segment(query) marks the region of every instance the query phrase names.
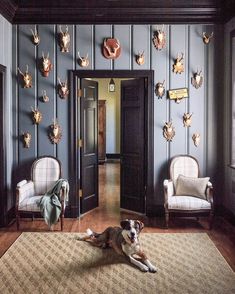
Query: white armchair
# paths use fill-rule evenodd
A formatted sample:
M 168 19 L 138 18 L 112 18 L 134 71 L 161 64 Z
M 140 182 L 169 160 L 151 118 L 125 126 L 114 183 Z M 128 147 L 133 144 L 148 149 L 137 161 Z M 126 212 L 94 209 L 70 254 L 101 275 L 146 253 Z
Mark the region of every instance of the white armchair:
M 199 216 L 200 215 L 209 214 L 210 222 L 209 226 L 212 227 L 213 216 L 214 212 L 213 201 L 213 189 L 212 185 L 209 181 L 209 178 L 199 178 L 199 166 L 197 161 L 194 157 L 187 155 L 180 155 L 172 158 L 170 162 L 170 179 L 163 182 L 165 199 L 164 200 L 165 215 L 166 227 L 168 228 L 170 214 L 172 213 L 176 214 L 193 215 Z
M 38 202 L 45 193 L 53 187 L 56 182 L 61 176 L 61 164 L 59 160 L 51 156 L 45 156 L 35 160 L 32 165 L 31 170 L 31 181 L 23 180 L 17 184 L 16 191 L 16 215 L 17 229 L 19 230 L 20 215 L 24 214 L 29 214 L 40 213 L 40 208 Z M 65 192 L 66 187 L 62 186 L 60 194 L 61 210 L 60 218 L 61 220 L 61 230 L 63 230 L 63 224 L 65 205 Z

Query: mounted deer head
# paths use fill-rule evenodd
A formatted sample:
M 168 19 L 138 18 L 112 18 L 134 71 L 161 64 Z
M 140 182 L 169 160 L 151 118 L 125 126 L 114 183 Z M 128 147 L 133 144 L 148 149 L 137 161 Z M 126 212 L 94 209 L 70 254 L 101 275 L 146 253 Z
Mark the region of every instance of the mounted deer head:
M 168 141 L 172 141 L 172 140 L 175 135 L 175 130 L 172 124 L 172 121 L 168 121 L 170 122 L 165 122 L 165 125 L 163 127 L 163 135 L 166 139 Z
M 61 98 L 63 99 L 67 99 L 69 94 L 69 88 L 68 90 L 67 79 L 65 82 L 61 82 L 60 78 L 58 76 L 58 83 L 59 81 L 58 89 L 58 93 L 60 97 Z
M 121 50 L 120 43 L 118 39 L 105 39 L 103 45 L 103 54 L 105 58 L 110 59 L 115 59 L 119 57 L 121 52 Z
M 191 82 L 193 86 L 197 89 L 201 87 L 203 82 L 203 78 L 201 74 L 202 73 L 202 69 L 199 73 L 198 69 L 197 72 L 193 74 L 193 77 L 191 78 Z
M 53 66 L 49 58 L 49 51 L 46 58 L 44 55 L 44 52 L 42 52 L 42 63 L 41 70 L 42 74 L 44 77 L 48 77 L 49 76 L 49 72 L 51 71 Z
M 165 86 L 164 88 L 165 79 L 162 83 L 160 82 L 159 81 L 156 85 L 155 91 L 156 95 L 158 98 L 162 98 L 165 94 Z
M 42 98 L 43 102 L 46 102 L 44 103 L 49 102 L 49 98 L 46 93 L 46 90 L 43 90 L 42 93 Z
M 28 71 L 28 65 L 26 65 L 26 70 L 24 74 L 20 69 L 19 67 L 18 70 L 21 75 L 23 79 L 23 88 L 31 88 L 32 86 L 32 77 L 30 73 Z
M 138 65 L 143 65 L 145 62 L 144 50 L 142 53 L 138 52 L 138 54 L 136 56 L 136 61 Z
M 180 73 L 184 72 L 184 66 L 183 61 L 184 55 L 185 54 L 181 53 L 181 58 L 179 54 L 177 55 L 177 59 L 176 59 L 174 64 L 173 65 L 173 72 L 177 74 L 177 73 L 182 74 Z
M 79 51 L 78 52 L 78 62 L 81 67 L 88 67 L 89 64 L 88 53 L 87 53 L 86 57 L 81 57 Z
M 60 139 L 61 141 L 62 135 L 62 130 L 60 126 L 56 120 L 49 126 L 49 131 L 48 135 L 50 140 L 51 140 L 51 143 L 55 144 L 59 143 Z
M 59 36 L 59 44 L 61 52 L 69 52 L 70 40 L 70 35 L 68 31 L 68 27 L 66 24 L 66 28 L 64 33 L 62 30 L 61 24 L 59 27 L 60 31 Z
M 42 114 L 36 107 L 35 110 L 32 106 L 31 108 L 33 117 L 33 120 L 34 124 L 39 124 L 41 122 L 42 118 Z
M 200 143 L 200 134 L 198 133 L 194 133 L 192 137 L 192 139 L 194 143 L 195 146 L 198 147 Z
M 165 47 L 166 41 L 166 36 L 164 30 L 164 24 L 161 29 L 157 29 L 157 31 L 156 31 L 152 40 L 154 45 L 157 50 L 161 50 Z
M 192 119 L 192 117 L 193 113 L 189 114 L 191 113 L 184 113 L 183 117 L 183 121 L 184 127 L 191 127 Z
M 206 32 L 203 32 L 203 41 L 205 44 L 209 44 L 211 39 L 212 39 L 213 35 L 213 32 L 209 35 L 206 34 Z
M 29 132 L 25 132 L 22 134 L 23 138 L 24 148 L 29 148 L 30 147 L 31 139 L 32 136 L 31 135 Z
M 40 36 L 38 34 L 37 29 L 35 24 L 35 27 L 34 32 L 31 28 L 32 36 L 32 40 L 34 45 L 38 45 L 40 42 Z

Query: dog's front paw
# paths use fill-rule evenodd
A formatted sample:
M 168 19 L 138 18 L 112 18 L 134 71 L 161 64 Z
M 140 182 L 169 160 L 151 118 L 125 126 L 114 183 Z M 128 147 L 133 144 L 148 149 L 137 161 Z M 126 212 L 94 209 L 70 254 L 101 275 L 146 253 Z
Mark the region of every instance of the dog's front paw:
M 75 239 L 79 241 L 83 241 L 83 238 L 79 236 L 75 237 Z
M 140 270 L 143 272 L 148 272 L 149 270 L 149 268 L 145 265 L 141 265 Z
M 149 272 L 154 273 L 158 272 L 157 271 L 157 268 L 155 266 L 151 266 L 150 268 L 149 266 Z

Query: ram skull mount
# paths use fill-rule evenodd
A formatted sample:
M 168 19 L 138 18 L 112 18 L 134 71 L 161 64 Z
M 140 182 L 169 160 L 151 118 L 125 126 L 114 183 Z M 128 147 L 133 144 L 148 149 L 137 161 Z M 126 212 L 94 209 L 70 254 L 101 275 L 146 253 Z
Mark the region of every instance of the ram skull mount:
M 87 53 L 86 57 L 81 57 L 79 51 L 78 52 L 78 62 L 81 67 L 88 67 L 89 64 L 88 53 Z
M 155 92 L 156 96 L 160 99 L 161 98 L 162 100 L 162 98 L 165 94 L 165 86 L 164 88 L 165 79 L 162 83 L 160 82 L 157 83 L 155 88 Z
M 201 87 L 203 82 L 202 71 L 201 69 L 200 73 L 197 69 L 197 72 L 193 74 L 193 77 L 191 78 L 191 82 L 193 86 L 197 89 Z
M 165 122 L 165 125 L 163 127 L 163 134 L 164 138 L 168 141 L 172 141 L 172 140 L 175 135 L 175 128 L 173 126 L 172 121 L 168 121 L 170 122 Z
M 31 88 L 32 86 L 32 76 L 29 72 L 28 69 L 28 65 L 26 65 L 26 70 L 24 74 L 20 69 L 19 67 L 18 70 L 21 75 L 23 79 L 23 88 Z
M 163 24 L 162 29 L 157 29 L 157 30 L 154 34 L 154 36 L 152 40 L 154 45 L 157 50 L 163 50 L 161 49 L 165 48 L 166 42 L 166 35 L 164 31 L 164 26 Z
M 58 93 L 60 98 L 63 99 L 67 99 L 69 94 L 69 88 L 68 90 L 67 79 L 65 82 L 61 82 L 60 78 L 58 78 L 59 85 L 58 86 Z
M 58 144 L 60 141 L 62 137 L 62 130 L 60 126 L 57 121 L 53 121 L 53 123 L 49 126 L 48 135 L 50 140 L 52 144 Z
M 145 62 L 144 50 L 142 53 L 138 52 L 138 54 L 136 56 L 136 61 L 138 65 L 143 65 Z
M 203 32 L 203 40 L 204 44 L 207 44 L 205 45 L 209 44 L 213 36 L 213 32 L 209 35 L 205 33 L 207 32 Z
M 31 139 L 32 136 L 31 135 L 29 132 L 24 132 L 22 135 L 23 138 L 24 148 L 29 148 L 30 147 Z
M 185 54 L 181 53 L 181 56 L 178 54 L 174 64 L 173 65 L 173 72 L 177 74 L 179 73 L 180 75 L 183 71 L 184 73 L 184 66 L 183 61 L 184 55 Z
M 49 76 L 49 72 L 51 71 L 53 66 L 49 58 L 49 51 L 46 58 L 44 55 L 44 52 L 42 52 L 42 61 L 41 70 L 42 74 L 44 77 L 48 77 Z
M 36 107 L 35 110 L 32 106 L 31 108 L 32 112 L 32 116 L 34 124 L 39 124 L 41 122 L 42 118 L 42 114 Z
M 62 30 L 61 24 L 59 27 L 60 31 L 59 36 L 59 41 L 60 51 L 63 52 L 69 52 L 70 40 L 70 35 L 68 31 L 68 27 L 66 24 L 66 28 L 64 32 Z
M 121 48 L 119 40 L 114 38 L 113 39 L 109 38 L 105 39 L 104 38 L 103 47 L 103 54 L 105 58 L 110 59 L 115 59 L 119 57 L 121 53 Z
M 38 45 L 40 42 L 40 37 L 37 31 L 36 24 L 35 27 L 34 32 L 31 28 L 32 36 L 32 41 L 34 45 Z
M 189 114 L 191 113 L 184 113 L 183 118 L 183 123 L 184 127 L 191 127 L 192 119 L 192 117 L 193 113 Z

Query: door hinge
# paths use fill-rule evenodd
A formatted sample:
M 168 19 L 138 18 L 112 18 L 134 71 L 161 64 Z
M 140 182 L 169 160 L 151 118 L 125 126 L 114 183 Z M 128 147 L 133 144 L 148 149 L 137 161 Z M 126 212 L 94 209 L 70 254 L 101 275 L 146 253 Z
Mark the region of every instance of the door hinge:
M 82 189 L 79 189 L 79 197 L 80 199 L 83 195 L 83 193 Z
M 83 93 L 82 94 L 82 89 L 78 89 L 78 98 L 81 98 Z
M 83 144 L 83 140 L 82 139 L 78 139 L 77 146 L 78 144 L 78 148 L 82 148 Z

